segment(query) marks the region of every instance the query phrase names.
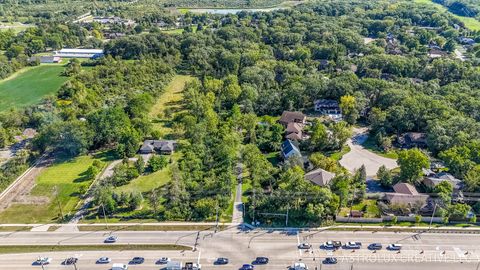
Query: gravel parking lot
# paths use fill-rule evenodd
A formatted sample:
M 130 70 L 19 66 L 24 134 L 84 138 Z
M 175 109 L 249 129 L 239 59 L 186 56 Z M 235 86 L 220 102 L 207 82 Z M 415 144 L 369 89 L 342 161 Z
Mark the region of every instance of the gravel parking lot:
M 357 130 L 356 132 L 357 134 L 352 141 L 350 138 L 347 143 L 351 150 L 351 151 L 344 155 L 340 161 L 339 160 L 340 164 L 352 173 L 363 165 L 366 167 L 367 177 L 371 177 L 375 176 L 379 168 L 384 164 L 388 169 L 392 169 L 398 167 L 396 160 L 388 158 L 383 157 L 372 152 L 364 148 L 361 144 L 366 140 L 367 136 L 363 130 Z

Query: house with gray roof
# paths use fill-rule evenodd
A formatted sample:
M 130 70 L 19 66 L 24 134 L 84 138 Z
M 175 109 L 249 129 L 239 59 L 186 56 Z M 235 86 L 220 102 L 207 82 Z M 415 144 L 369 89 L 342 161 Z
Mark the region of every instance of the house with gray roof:
M 160 154 L 169 155 L 173 154 L 174 151 L 177 145 L 177 142 L 173 140 L 145 140 L 141 147 L 140 146 L 139 153 L 142 154 L 151 154 L 156 153 Z
M 305 174 L 305 179 L 311 182 L 312 183 L 322 187 L 327 186 L 330 182 L 335 176 L 335 173 L 332 173 L 327 171 L 320 168 L 313 170 Z

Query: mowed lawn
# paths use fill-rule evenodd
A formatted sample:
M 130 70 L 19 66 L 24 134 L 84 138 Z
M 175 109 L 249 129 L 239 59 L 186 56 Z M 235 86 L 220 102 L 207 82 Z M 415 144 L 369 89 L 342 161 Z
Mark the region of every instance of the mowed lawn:
M 168 165 L 167 167 L 159 171 L 141 176 L 133 180 L 126 185 L 116 188 L 115 191 L 120 192 L 126 192 L 128 193 L 136 191 L 141 192 L 147 192 L 164 185 L 170 181 L 170 171 Z
M 92 181 L 85 178 L 85 173 L 94 160 L 99 159 L 104 165 L 112 158 L 104 153 L 96 156 L 87 155 L 65 160 L 58 160 L 51 166 L 47 168 L 40 174 L 36 180 L 36 184 L 29 195 L 34 196 L 47 197 L 50 201 L 45 204 L 19 204 L 13 205 L 4 211 L 0 213 L 0 219 L 2 223 L 47 223 L 60 221 L 59 216 L 60 216 L 59 201 L 64 215 L 73 214 L 76 207 Z
M 51 64 L 50 64 L 33 67 L 28 67 L 14 74 L 10 77 L 4 80 L 0 81 L 0 111 L 4 111 L 16 107 L 22 107 L 34 104 L 40 101 L 44 97 L 55 93 L 68 78 L 60 75 L 64 69 L 63 65 Z

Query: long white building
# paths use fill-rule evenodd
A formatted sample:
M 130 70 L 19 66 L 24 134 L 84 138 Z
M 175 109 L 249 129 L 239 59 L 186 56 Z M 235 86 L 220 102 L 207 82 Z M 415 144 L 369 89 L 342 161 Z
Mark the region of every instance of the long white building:
M 65 58 L 96 58 L 100 57 L 104 55 L 104 51 L 101 49 L 65 49 L 66 48 L 54 52 L 54 56 L 57 56 Z

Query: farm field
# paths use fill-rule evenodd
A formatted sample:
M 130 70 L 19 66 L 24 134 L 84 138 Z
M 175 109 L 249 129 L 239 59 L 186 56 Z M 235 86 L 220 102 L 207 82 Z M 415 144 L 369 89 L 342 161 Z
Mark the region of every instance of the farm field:
M 102 153 L 95 156 L 86 155 L 67 160 L 63 159 L 59 159 L 51 166 L 43 171 L 36 180 L 36 184 L 30 194 L 32 197 L 41 198 L 46 198 L 48 202 L 41 204 L 19 204 L 13 205 L 4 211 L 0 213 L 0 220 L 4 223 L 45 223 L 58 221 L 60 214 L 59 203 L 65 216 L 71 214 L 81 199 L 80 196 L 85 192 L 92 181 L 85 178 L 85 173 L 94 160 L 98 160 L 102 161 L 104 165 L 111 160 L 111 156 L 106 153 Z M 57 196 L 53 191 L 57 189 Z
M 17 72 L 8 78 L 0 81 L 0 111 L 4 111 L 13 108 L 22 107 L 34 104 L 40 101 L 44 97 L 56 92 L 60 87 L 68 78 L 60 75 L 64 68 L 62 65 L 42 65 L 34 67 L 28 67 Z

